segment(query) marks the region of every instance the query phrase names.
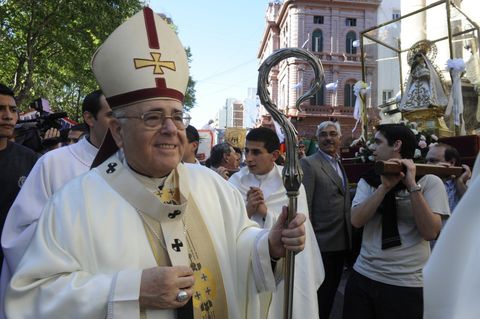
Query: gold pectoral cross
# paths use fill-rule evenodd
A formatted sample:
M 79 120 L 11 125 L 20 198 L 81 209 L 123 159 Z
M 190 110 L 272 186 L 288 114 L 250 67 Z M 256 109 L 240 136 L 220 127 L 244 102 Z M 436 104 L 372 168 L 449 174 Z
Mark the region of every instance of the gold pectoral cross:
M 152 58 L 152 60 L 143 59 L 139 58 L 134 58 L 134 64 L 136 69 L 153 66 L 154 67 L 153 74 L 164 74 L 162 67 L 164 67 L 174 71 L 176 70 L 175 63 L 174 61 L 160 61 L 161 55 L 161 53 L 155 52 L 150 52 L 150 54 Z

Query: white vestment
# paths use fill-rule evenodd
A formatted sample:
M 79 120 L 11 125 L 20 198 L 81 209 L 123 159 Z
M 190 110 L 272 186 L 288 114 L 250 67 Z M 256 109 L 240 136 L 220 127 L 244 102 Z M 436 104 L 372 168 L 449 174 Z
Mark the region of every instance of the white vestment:
M 48 152 L 39 159 L 33 167 L 9 211 L 5 223 L 2 234 L 1 242 L 4 254 L 0 284 L 0 318 L 4 318 L 4 308 L 3 301 L 6 288 L 20 260 L 34 233 L 41 211 L 53 193 L 75 177 L 88 171 L 98 151 L 86 138 L 82 138 L 78 143 L 56 149 Z
M 480 211 L 479 207 L 480 181 L 479 173 L 480 155 L 478 155 L 468 189 L 457 205 L 442 231 L 429 259 L 423 271 L 424 283 L 424 319 L 476 319 L 480 317 L 480 304 L 478 300 L 480 289 L 480 273 L 479 269 L 480 259 Z
M 116 154 L 97 168 L 73 180 L 53 195 L 46 206 L 38 222 L 37 230 L 12 279 L 5 300 L 5 309 L 9 318 L 98 318 L 135 319 L 140 317 L 139 294 L 142 270 L 157 266 L 156 261 L 145 232 L 144 224 L 137 210 L 108 183 L 102 175 L 107 163 L 119 160 Z M 177 169 L 181 194 L 195 203 L 210 233 L 222 275 L 227 299 L 229 318 L 260 319 L 260 309 L 265 308 L 261 303 L 258 291 L 274 291 L 277 283 L 271 266 L 268 244 L 268 233 L 248 220 L 241 195 L 216 173 L 200 165 L 180 164 Z M 151 193 L 145 196 L 146 188 L 130 173 L 129 182 L 122 184 L 131 197 L 141 199 L 145 205 L 156 205 L 150 202 L 144 203 L 144 198 L 150 199 Z M 147 310 L 146 318 L 176 318 L 175 311 L 169 310 Z
M 297 211 L 306 215 L 307 219 L 305 224 L 306 232 L 306 237 L 305 250 L 295 256 L 295 269 L 293 307 L 293 318 L 297 319 L 310 318 L 308 319 L 319 318 L 318 310 L 317 291 L 324 279 L 325 275 L 319 247 L 311 224 L 308 218 L 308 207 L 305 190 L 303 185 L 301 185 L 297 202 Z M 229 181 L 239 189 L 246 203 L 247 193 L 251 186 L 258 187 L 262 190 L 268 211 L 264 221 L 258 216 L 252 216 L 252 219 L 256 221 L 265 228 L 270 229 L 275 223 L 282 210 L 282 206 L 288 206 L 288 199 L 285 188 L 282 181 L 282 167 L 276 165 L 268 174 L 261 176 L 256 176 L 250 173 L 248 167 L 243 167 L 241 170 L 230 177 Z M 283 308 L 284 290 L 282 282 L 273 294 L 268 317 L 272 319 L 282 318 L 283 314 Z

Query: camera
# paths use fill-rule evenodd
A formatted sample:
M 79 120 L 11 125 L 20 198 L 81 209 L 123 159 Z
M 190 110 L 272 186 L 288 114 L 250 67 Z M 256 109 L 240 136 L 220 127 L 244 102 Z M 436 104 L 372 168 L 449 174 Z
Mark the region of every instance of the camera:
M 68 116 L 66 112 L 51 112 L 49 104 L 47 100 L 42 98 L 38 98 L 31 102 L 28 106 L 34 110 L 22 115 L 21 116 L 15 128 L 15 141 L 37 152 L 42 153 L 47 149 L 58 143 L 66 142 L 67 138 L 68 130 L 63 130 L 71 125 L 67 125 L 63 119 Z M 60 130 L 61 133 L 59 137 L 44 139 L 45 133 L 49 128 L 54 128 Z

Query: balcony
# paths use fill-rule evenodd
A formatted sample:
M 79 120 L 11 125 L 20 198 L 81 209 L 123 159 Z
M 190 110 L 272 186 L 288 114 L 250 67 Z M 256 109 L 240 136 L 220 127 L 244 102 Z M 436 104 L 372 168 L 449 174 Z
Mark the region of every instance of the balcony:
M 312 116 L 329 116 L 352 117 L 353 115 L 354 108 L 352 107 L 336 106 L 338 107 L 329 106 L 323 105 L 325 106 L 318 106 L 306 105 L 302 107 L 302 111 L 299 115 L 299 117 Z
M 356 5 L 370 5 L 379 6 L 382 1 L 380 0 L 333 0 L 334 4 L 336 2 L 340 2 L 344 3 L 345 2 L 349 2 Z
M 323 62 L 323 61 L 328 62 L 337 62 L 341 63 L 350 62 L 355 62 L 359 63 L 361 62 L 361 58 L 360 54 L 335 53 L 325 52 L 311 52 L 314 54 Z

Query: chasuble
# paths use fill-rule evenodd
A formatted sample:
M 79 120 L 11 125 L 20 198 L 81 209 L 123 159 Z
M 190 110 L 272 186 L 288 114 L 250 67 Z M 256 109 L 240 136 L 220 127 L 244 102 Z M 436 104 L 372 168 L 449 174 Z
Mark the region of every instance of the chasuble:
M 5 304 L 7 314 L 13 318 L 140 318 L 141 314 L 138 300 L 142 270 L 159 265 L 149 241 L 149 233 L 139 210 L 152 219 L 163 220 L 161 212 L 154 216 L 155 209 L 166 205 L 153 196 L 141 182 L 132 175 L 118 156 L 114 155 L 97 168 L 75 179 L 54 195 L 47 205 L 38 223 L 37 231 L 19 265 L 8 290 Z M 216 277 L 221 279 L 215 288 L 219 295 L 224 291 L 228 318 L 263 319 L 260 309 L 267 307 L 258 292 L 276 290 L 275 276 L 272 270 L 268 247 L 268 232 L 259 228 L 248 219 L 240 193 L 215 173 L 198 165 L 180 164 L 172 174 L 177 174 L 180 197 L 187 200 L 181 214 L 185 214 L 187 230 L 195 222 L 186 217 L 192 209 L 197 211 L 197 217 L 204 223 L 216 257 L 219 271 Z M 181 221 L 178 236 L 171 242 L 164 241 L 165 246 L 181 250 L 189 245 L 189 231 L 185 232 Z M 141 315 L 150 318 L 176 318 L 175 310 L 148 310 Z M 188 255 L 180 257 L 178 263 L 189 263 Z M 200 250 L 203 242 L 193 245 Z M 283 268 L 280 261 L 277 269 Z

